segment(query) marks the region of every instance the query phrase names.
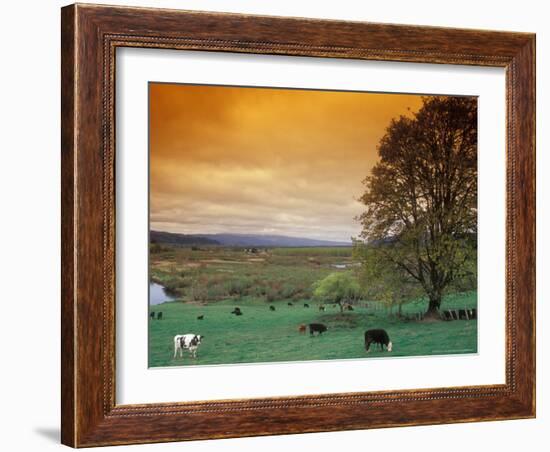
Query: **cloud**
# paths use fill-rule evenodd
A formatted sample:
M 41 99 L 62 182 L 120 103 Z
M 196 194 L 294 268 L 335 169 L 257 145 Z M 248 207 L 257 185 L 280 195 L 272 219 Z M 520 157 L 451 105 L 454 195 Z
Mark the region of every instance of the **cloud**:
M 265 233 L 336 240 L 347 240 L 361 231 L 359 225 L 354 219 L 363 209 L 355 199 L 363 192 L 362 182 L 378 159 L 377 145 L 391 119 L 417 110 L 421 104 L 421 96 L 384 94 L 164 84 L 150 84 L 150 114 L 151 228 L 186 233 L 211 233 L 220 232 Z

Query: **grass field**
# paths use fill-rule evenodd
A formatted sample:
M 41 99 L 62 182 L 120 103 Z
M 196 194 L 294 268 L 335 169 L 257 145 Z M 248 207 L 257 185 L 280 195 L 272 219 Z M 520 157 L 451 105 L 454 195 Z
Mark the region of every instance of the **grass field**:
M 151 311 L 163 311 L 163 320 L 149 320 L 149 367 L 197 364 L 243 363 L 358 358 L 388 356 L 387 352 L 372 351 L 368 356 L 364 349 L 364 331 L 373 328 L 384 328 L 389 334 L 395 348 L 390 356 L 412 356 L 457 353 L 473 353 L 477 351 L 477 321 L 407 321 L 392 315 L 380 303 L 360 301 L 352 311 L 341 312 L 335 305 L 327 304 L 326 311 L 318 311 L 319 301 L 313 298 L 313 284 L 334 272 L 352 272 L 359 268 L 352 258 L 352 249 L 343 247 L 295 248 L 259 249 L 252 253 L 238 247 L 181 247 L 157 245 L 150 251 L 151 280 L 165 287 L 177 301 L 149 307 Z M 188 357 L 173 359 L 173 336 L 185 333 L 193 333 L 205 336 L 195 361 Z M 472 308 L 477 306 L 477 292 L 448 295 L 443 303 L 443 308 Z M 299 334 L 298 325 L 317 322 L 327 325 L 329 330 L 320 337 Z M 421 300 L 403 305 L 403 315 L 425 312 L 426 304 Z M 230 313 L 236 305 L 242 309 L 243 316 L 235 316 Z M 270 305 L 276 307 L 275 311 L 268 310 Z M 196 319 L 203 314 L 204 320 Z
M 397 356 L 411 356 L 477 352 L 477 321 L 437 321 L 409 322 L 390 316 L 375 303 L 355 307 L 355 310 L 342 313 L 330 304 L 325 312 L 318 311 L 318 303 L 308 300 L 293 301 L 293 306 L 288 306 L 286 301 L 273 301 L 276 311 L 269 311 L 269 303 L 260 298 L 245 297 L 238 300 L 232 299 L 207 304 L 172 302 L 150 307 L 151 311 L 163 311 L 163 320 L 149 320 L 149 367 L 235 363 L 274 362 Z M 193 360 L 186 354 L 181 358 L 173 359 L 173 336 L 182 333 L 204 334 L 205 338 L 199 349 L 197 359 Z M 384 328 L 389 334 L 395 348 L 391 354 L 374 350 L 367 355 L 364 349 L 363 333 L 369 328 Z M 443 303 L 446 308 L 467 308 L 476 306 L 476 291 L 449 296 Z M 312 338 L 308 334 L 299 334 L 297 328 L 300 323 L 322 322 L 330 328 L 321 336 Z M 405 306 L 404 312 L 421 312 L 426 306 L 417 303 Z M 240 318 L 229 313 L 238 305 L 244 314 Z M 204 315 L 204 320 L 197 320 L 198 315 Z M 303 307 L 304 302 L 310 304 L 310 308 Z

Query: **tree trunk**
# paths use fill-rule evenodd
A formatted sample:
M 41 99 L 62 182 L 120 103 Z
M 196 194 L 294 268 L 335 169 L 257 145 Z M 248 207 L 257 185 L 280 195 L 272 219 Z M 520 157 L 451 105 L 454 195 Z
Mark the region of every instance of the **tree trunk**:
M 430 296 L 428 309 L 426 313 L 425 318 L 439 318 L 439 310 L 441 303 L 441 296 Z

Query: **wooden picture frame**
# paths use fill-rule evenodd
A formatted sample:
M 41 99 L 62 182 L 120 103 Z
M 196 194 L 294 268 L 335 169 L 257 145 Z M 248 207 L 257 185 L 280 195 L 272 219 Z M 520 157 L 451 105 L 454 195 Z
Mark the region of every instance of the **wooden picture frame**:
M 188 440 L 493 420 L 535 417 L 535 34 L 396 25 L 88 5 L 76 4 L 62 8 L 62 387 L 62 443 L 75 447 Z M 119 47 L 135 47 L 302 56 L 501 67 L 506 69 L 506 376 L 506 384 L 499 385 L 317 395 L 308 396 L 134 405 L 115 404 L 115 176 L 115 50 Z

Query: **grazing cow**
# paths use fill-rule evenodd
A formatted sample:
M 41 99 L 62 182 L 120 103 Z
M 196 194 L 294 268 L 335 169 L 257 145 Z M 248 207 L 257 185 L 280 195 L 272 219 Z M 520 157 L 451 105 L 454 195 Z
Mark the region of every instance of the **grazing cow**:
M 231 314 L 236 314 L 234 315 L 238 316 L 242 315 L 242 312 L 239 307 L 235 307 L 233 311 L 231 311 Z
M 320 336 L 323 332 L 326 332 L 328 328 L 326 325 L 318 323 L 310 323 L 309 326 L 310 336 L 313 336 L 316 331 Z
M 326 309 L 324 305 L 320 305 L 319 307 L 319 311 L 325 311 L 325 309 Z
M 286 304 L 289 306 L 293 306 L 293 303 L 289 302 Z
M 455 320 L 454 319 L 454 317 L 451 311 L 447 310 L 443 311 L 443 316 L 444 320 L 449 321 Z
M 308 305 L 310 304 L 305 303 L 304 302 L 304 307 L 307 308 L 311 307 Z
M 469 320 L 469 313 L 467 309 L 459 309 L 458 312 L 458 316 L 460 320 Z
M 301 334 L 305 334 L 306 330 L 306 324 L 300 324 L 298 328 L 299 333 Z
M 380 349 L 383 350 L 385 345 L 387 347 L 387 351 L 390 352 L 392 351 L 392 342 L 391 342 L 388 334 L 385 330 L 381 329 L 366 330 L 364 337 L 365 343 L 365 348 L 368 354 L 370 351 L 370 347 L 371 343 L 377 343 L 380 345 Z
M 155 318 L 155 313 L 153 310 L 150 314 L 150 317 L 153 321 Z
M 197 318 L 197 320 L 203 320 L 204 319 L 204 315 L 199 315 Z
M 192 357 L 196 358 L 198 348 L 205 336 L 204 335 L 188 334 L 181 335 L 176 335 L 174 338 L 174 358 L 176 358 L 179 350 L 181 359 L 183 357 L 183 350 L 187 349 Z
M 157 315 L 157 320 L 161 320 L 163 318 L 163 314 L 162 312 L 158 312 Z
M 272 306 L 269 306 L 270 311 L 274 311 L 277 309 L 275 307 L 271 305 Z

